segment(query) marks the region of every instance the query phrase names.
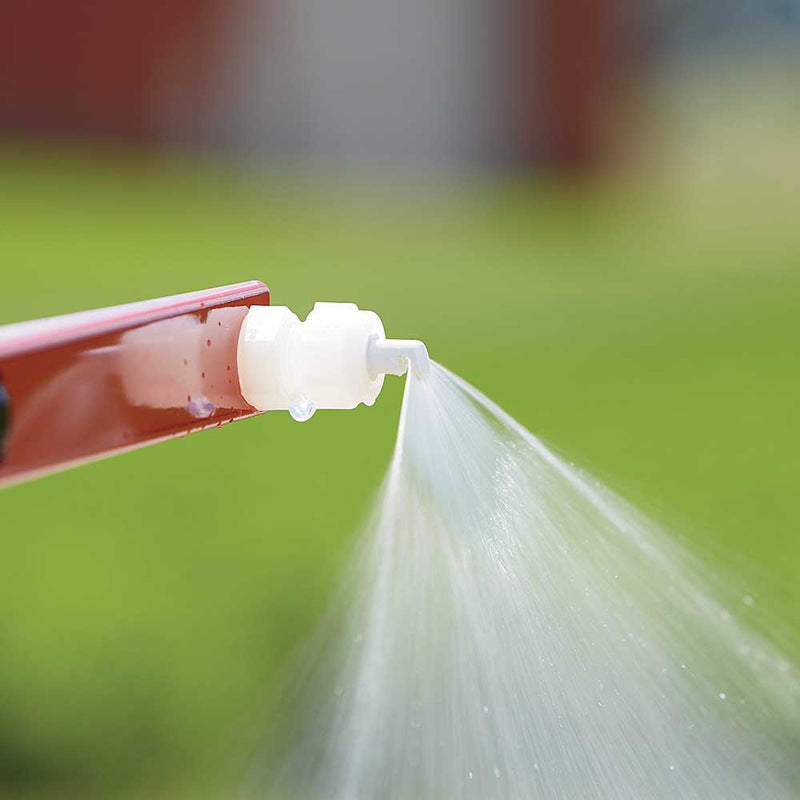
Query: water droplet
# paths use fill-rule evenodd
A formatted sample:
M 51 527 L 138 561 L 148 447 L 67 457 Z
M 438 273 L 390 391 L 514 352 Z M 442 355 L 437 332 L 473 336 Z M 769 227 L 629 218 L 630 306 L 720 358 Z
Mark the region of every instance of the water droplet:
M 210 339 L 207 339 L 206 342 L 207 347 L 211 347 L 212 342 L 211 341 Z
M 497 768 L 494 769 L 494 774 L 497 779 L 501 778 L 500 777 L 500 770 Z
M 473 780 L 473 778 L 474 776 L 472 771 L 470 771 L 469 770 L 468 775 L 469 780 Z
M 754 599 L 750 594 L 745 594 L 742 599 L 745 606 L 749 607 L 753 607 L 755 603 Z
M 187 404 L 186 409 L 194 418 L 203 419 L 210 417 L 216 409 L 216 405 L 202 394 L 194 399 L 187 395 Z
M 725 692 L 720 692 L 719 694 L 719 698 L 724 701 L 725 700 L 727 699 L 727 696 Z
M 302 422 L 306 421 L 312 417 L 316 409 L 316 407 L 306 397 L 301 397 L 297 402 L 292 404 L 288 409 L 290 414 L 295 421 Z
M 483 706 L 483 711 L 484 715 L 488 715 L 489 713 L 489 707 L 486 705 Z

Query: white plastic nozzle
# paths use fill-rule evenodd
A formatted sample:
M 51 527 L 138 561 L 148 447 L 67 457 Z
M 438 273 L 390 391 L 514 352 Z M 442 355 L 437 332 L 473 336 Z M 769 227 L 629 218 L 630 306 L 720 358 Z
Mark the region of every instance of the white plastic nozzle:
M 416 376 L 421 379 L 426 378 L 430 371 L 430 361 L 425 344 L 418 340 L 409 340 L 378 338 L 370 339 L 367 351 L 368 366 L 372 374 L 384 374 L 403 375 L 411 368 Z
M 350 409 L 361 403 L 372 405 L 380 392 L 386 373 L 402 375 L 412 366 L 417 376 L 424 379 L 430 369 L 428 355 L 423 343 L 411 340 L 386 340 L 382 321 L 374 312 L 361 310 L 355 304 L 318 302 L 303 323 L 288 308 L 279 306 L 254 306 L 250 308 L 241 327 L 238 350 L 239 382 L 244 399 L 260 411 L 288 409 L 295 419 L 308 419 L 316 409 Z

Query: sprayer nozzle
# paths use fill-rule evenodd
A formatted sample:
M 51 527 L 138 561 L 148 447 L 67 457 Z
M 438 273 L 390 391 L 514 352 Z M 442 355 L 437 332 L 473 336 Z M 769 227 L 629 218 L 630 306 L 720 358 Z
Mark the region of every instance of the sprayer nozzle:
M 385 374 L 403 375 L 411 368 L 417 378 L 424 378 L 430 373 L 430 363 L 425 345 L 417 340 L 386 340 L 382 320 L 373 312 L 359 309 L 355 304 L 317 302 L 305 321 L 301 322 L 288 308 L 277 306 L 254 306 L 250 308 L 241 327 L 237 360 L 241 390 L 243 398 L 258 410 L 289 409 L 296 419 L 307 419 L 317 409 L 339 409 L 354 408 L 360 403 L 372 406 L 382 387 Z
M 430 361 L 425 344 L 417 340 L 383 339 L 375 337 L 369 341 L 367 353 L 368 368 L 371 375 L 385 374 L 404 375 L 410 367 L 418 378 L 423 379 L 430 373 Z

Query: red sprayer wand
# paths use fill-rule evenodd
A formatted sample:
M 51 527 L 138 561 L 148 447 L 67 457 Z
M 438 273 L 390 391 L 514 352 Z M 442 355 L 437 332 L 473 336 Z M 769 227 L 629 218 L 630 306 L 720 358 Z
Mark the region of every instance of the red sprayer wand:
M 428 372 L 427 352 L 421 342 L 386 339 L 379 316 L 347 303 L 318 303 L 303 323 L 286 307 L 269 307 L 269 290 L 262 282 L 252 281 L 224 287 L 0 327 L 0 487 L 124 451 L 276 409 L 288 409 L 296 419 L 308 419 L 317 408 L 352 408 L 362 402 L 371 405 L 382 388 L 384 373 L 403 374 L 411 362 L 420 376 Z

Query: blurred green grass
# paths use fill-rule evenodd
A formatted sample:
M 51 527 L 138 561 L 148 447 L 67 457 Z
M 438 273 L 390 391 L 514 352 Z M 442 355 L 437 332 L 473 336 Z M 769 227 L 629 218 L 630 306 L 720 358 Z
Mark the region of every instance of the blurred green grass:
M 0 150 L 1 321 L 9 322 L 256 278 L 271 285 L 273 301 L 305 314 L 316 299 L 351 300 L 380 312 L 390 335 L 424 338 L 433 357 L 474 383 L 545 440 L 573 457 L 708 554 L 713 567 L 732 573 L 732 595 L 755 597 L 758 622 L 799 654 L 796 624 L 800 600 L 800 455 L 798 357 L 800 353 L 800 229 L 771 219 L 743 185 L 694 202 L 623 182 L 572 189 L 550 181 L 472 181 L 422 188 L 410 181 L 381 184 L 285 172 L 266 172 L 199 160 L 110 153 L 101 157 L 8 147 Z M 211 797 L 233 784 L 247 754 L 257 749 L 266 700 L 289 656 L 323 609 L 390 458 L 401 398 L 401 381 L 389 381 L 376 407 L 348 413 L 321 412 L 301 426 L 279 412 L 57 475 L 0 493 L 4 553 L 0 602 L 0 797 Z

